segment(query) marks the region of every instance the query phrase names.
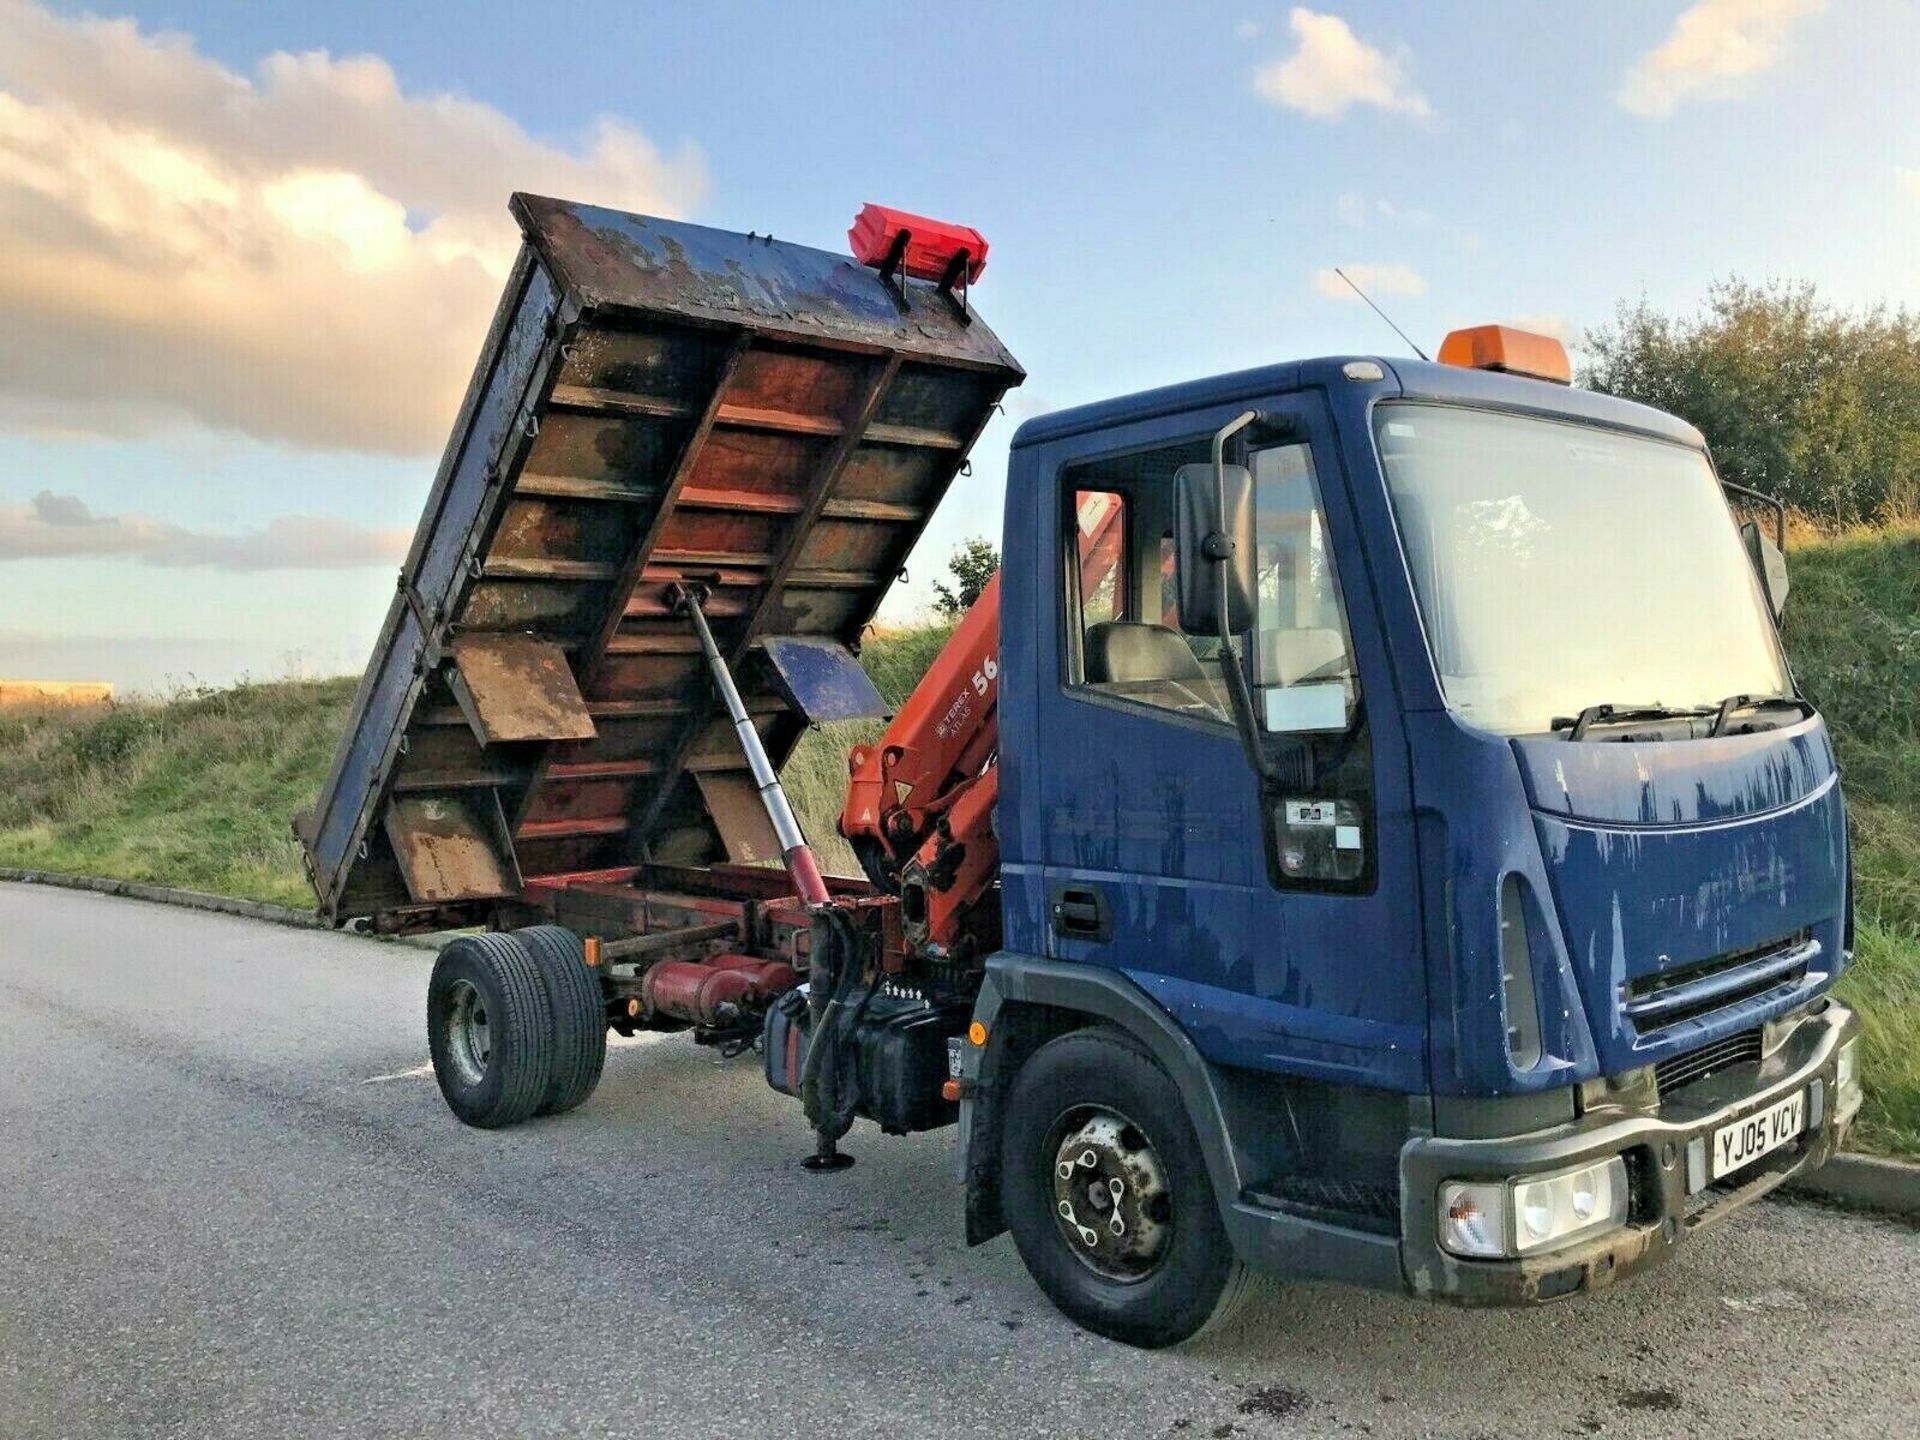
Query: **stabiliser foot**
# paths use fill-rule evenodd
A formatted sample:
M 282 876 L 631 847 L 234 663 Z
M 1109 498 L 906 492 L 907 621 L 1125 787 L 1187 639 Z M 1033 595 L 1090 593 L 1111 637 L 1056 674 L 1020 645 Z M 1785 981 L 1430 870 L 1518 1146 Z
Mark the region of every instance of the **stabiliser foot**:
M 802 1168 L 812 1173 L 828 1173 L 843 1170 L 854 1165 L 856 1158 L 838 1151 L 836 1142 L 832 1137 L 820 1136 L 815 1154 L 803 1158 L 800 1163 Z

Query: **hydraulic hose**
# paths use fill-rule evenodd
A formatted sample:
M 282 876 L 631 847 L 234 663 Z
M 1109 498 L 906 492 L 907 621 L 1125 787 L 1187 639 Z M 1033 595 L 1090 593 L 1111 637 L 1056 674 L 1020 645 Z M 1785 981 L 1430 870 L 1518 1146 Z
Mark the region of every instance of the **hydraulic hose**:
M 824 953 L 813 956 L 813 972 L 825 985 L 810 986 L 811 1033 L 800 1085 L 804 1114 L 822 1140 L 836 1140 L 851 1128 L 858 1094 L 843 1098 L 843 1035 L 865 1010 L 880 982 L 877 974 L 856 1006 L 848 1008 L 861 977 L 861 938 L 849 915 L 831 908 L 817 913 L 820 930 L 825 932 Z

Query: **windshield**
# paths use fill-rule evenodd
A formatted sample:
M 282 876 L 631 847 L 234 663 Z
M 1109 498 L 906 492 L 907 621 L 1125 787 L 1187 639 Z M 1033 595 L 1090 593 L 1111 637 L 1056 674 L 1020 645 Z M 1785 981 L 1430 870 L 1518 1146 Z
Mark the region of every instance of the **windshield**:
M 1705 455 L 1680 446 L 1587 426 L 1452 407 L 1391 403 L 1376 412 L 1377 441 L 1434 661 L 1450 708 L 1477 727 L 1501 733 L 1545 732 L 1553 720 L 1601 703 L 1704 708 L 1734 694 L 1787 694 L 1789 681 L 1751 568 Z

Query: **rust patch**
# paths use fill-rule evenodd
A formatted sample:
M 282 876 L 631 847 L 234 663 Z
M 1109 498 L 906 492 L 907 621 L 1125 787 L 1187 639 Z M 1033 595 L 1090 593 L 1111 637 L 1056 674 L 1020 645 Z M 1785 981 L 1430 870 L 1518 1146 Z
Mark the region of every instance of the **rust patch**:
M 751 864 L 780 860 L 782 852 L 755 783 L 744 773 L 696 773 L 695 779 L 707 808 L 722 838 L 728 858 L 734 862 Z
M 386 831 L 410 895 L 417 904 L 508 897 L 520 889 L 520 879 L 505 845 L 504 825 L 493 790 L 455 795 L 411 797 L 393 800 L 386 813 Z
M 529 740 L 581 740 L 594 738 L 596 731 L 563 650 L 556 644 L 529 636 L 467 635 L 456 639 L 450 647 L 456 666 L 452 681 L 455 696 L 482 744 Z

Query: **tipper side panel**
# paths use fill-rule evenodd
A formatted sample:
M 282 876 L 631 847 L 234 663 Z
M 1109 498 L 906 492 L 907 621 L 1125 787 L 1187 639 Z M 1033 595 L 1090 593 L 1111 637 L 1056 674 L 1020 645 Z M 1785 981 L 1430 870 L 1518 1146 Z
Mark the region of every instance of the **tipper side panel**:
M 527 240 L 427 506 L 326 790 L 301 826 L 323 914 L 337 923 L 364 914 L 389 931 L 486 920 L 498 905 L 565 877 L 652 862 L 689 865 L 775 860 L 736 739 L 714 701 L 692 631 L 667 598 L 675 581 L 706 586 L 706 611 L 775 762 L 784 760 L 807 723 L 757 644 L 774 636 L 814 636 L 854 647 L 1000 396 L 1022 373 L 988 330 L 926 284 L 894 287 L 844 257 L 768 240 L 522 196 L 514 201 Z

